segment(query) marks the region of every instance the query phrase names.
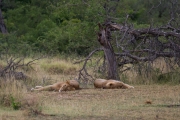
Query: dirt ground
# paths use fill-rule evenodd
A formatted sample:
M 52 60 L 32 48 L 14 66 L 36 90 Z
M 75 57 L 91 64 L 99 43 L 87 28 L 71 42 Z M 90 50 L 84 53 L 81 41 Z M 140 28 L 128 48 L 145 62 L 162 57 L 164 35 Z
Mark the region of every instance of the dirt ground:
M 180 120 L 180 85 L 135 85 L 133 89 L 85 89 L 74 91 L 60 92 L 62 93 L 54 92 L 48 92 L 44 91 L 40 92 L 28 92 L 25 100 L 29 106 L 28 110 L 34 113 L 29 115 L 26 109 L 16 110 L 9 109 L 5 108 L 0 108 L 0 120 L 25 120 L 29 119 L 36 120 L 42 119 L 49 120 L 53 119 L 54 120 L 111 120 L 109 119 L 116 120 Z M 39 105 L 34 105 L 37 103 Z

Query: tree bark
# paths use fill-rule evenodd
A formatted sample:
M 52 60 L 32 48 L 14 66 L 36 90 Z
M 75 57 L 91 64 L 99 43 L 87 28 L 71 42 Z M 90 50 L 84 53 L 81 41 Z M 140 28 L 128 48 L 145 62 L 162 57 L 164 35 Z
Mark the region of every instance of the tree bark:
M 112 46 L 110 42 L 110 36 L 111 38 L 110 32 L 108 27 L 103 28 L 99 23 L 100 32 L 98 34 L 98 40 L 101 45 L 102 45 L 106 59 L 107 63 L 107 72 L 108 74 L 107 79 L 114 79 L 119 80 L 119 78 L 117 70 L 117 64 L 115 54 Z
M 2 13 L 1 8 L 2 4 L 2 0 L 0 0 L 0 28 L 2 33 L 4 34 L 8 33 L 6 26 L 4 22 Z

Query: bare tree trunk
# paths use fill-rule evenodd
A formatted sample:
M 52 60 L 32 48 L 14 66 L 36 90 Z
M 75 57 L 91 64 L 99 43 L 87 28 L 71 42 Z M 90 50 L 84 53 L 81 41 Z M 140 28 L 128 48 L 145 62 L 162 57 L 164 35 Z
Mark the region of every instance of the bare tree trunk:
M 4 34 L 8 33 L 6 26 L 4 22 L 2 13 L 1 8 L 2 4 L 2 0 L 0 0 L 0 28 L 2 33 Z
M 110 37 L 110 32 L 108 28 L 108 27 L 103 28 L 99 23 L 99 25 L 100 31 L 98 35 L 98 40 L 101 45 L 102 45 L 105 55 L 107 62 L 108 79 L 115 79 L 119 80 L 117 69 L 117 64 L 115 55 L 112 45 L 111 47 L 110 39 L 111 35 Z
M 117 68 L 117 64 L 115 56 L 113 50 L 112 52 L 112 48 L 111 50 L 109 46 L 108 48 L 103 47 L 104 52 L 106 57 L 108 68 L 108 79 L 117 79 L 118 81 L 119 77 L 118 79 Z

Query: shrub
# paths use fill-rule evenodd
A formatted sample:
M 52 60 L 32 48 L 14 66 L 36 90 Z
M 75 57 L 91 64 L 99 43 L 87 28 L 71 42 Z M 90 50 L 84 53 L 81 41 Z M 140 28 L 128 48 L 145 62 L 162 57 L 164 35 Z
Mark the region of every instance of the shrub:
M 12 106 L 14 110 L 18 110 L 21 106 L 20 102 L 17 102 L 13 96 L 10 96 L 11 100 L 11 106 Z
M 180 82 L 180 78 L 179 80 L 180 76 L 179 72 L 167 72 L 169 73 L 160 74 L 157 78 L 157 83 L 166 83 L 175 84 L 179 84 Z
M 5 80 L 0 80 L 0 85 L 1 83 L 0 90 L 0 105 L 6 106 L 7 107 L 11 107 L 15 110 L 19 109 L 21 106 L 21 102 L 20 102 L 25 92 L 27 91 L 25 87 L 21 82 L 13 80 L 9 80 L 3 81 Z

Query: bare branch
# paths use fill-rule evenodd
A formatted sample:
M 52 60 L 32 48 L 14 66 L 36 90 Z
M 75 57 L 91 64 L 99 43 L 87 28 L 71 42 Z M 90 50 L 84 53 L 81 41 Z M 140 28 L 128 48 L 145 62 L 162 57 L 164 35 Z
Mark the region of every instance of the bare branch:
M 74 64 L 78 64 L 79 63 L 84 62 L 82 69 L 79 70 L 79 73 L 78 80 L 83 79 L 85 83 L 86 81 L 87 83 L 88 79 L 87 77 L 91 77 L 89 78 L 94 79 L 91 75 L 88 74 L 86 67 L 87 63 L 90 59 L 91 56 L 95 53 L 99 51 L 100 51 L 104 50 L 101 48 L 100 48 L 93 50 L 85 59 L 75 62 L 74 63 Z M 84 75 L 83 73 L 84 71 Z
M 29 66 L 34 63 L 34 61 L 38 60 L 43 58 L 44 57 L 39 57 L 30 61 L 26 63 L 24 62 L 24 58 L 12 57 L 8 60 L 6 60 L 7 62 L 7 66 L 3 68 L 2 69 L 0 72 L 0 77 L 5 77 L 3 78 L 9 77 L 7 78 L 11 77 L 15 77 L 15 79 L 26 78 L 27 78 L 26 74 L 25 76 L 23 72 L 17 72 L 16 70 L 21 68 L 25 66 L 27 67 L 31 67 Z
M 102 51 L 104 49 L 100 48 L 98 48 L 94 50 L 84 59 L 79 61 L 77 61 L 72 64 L 77 64 L 82 62 L 85 61 L 89 60 L 89 59 L 94 53 L 98 51 Z

